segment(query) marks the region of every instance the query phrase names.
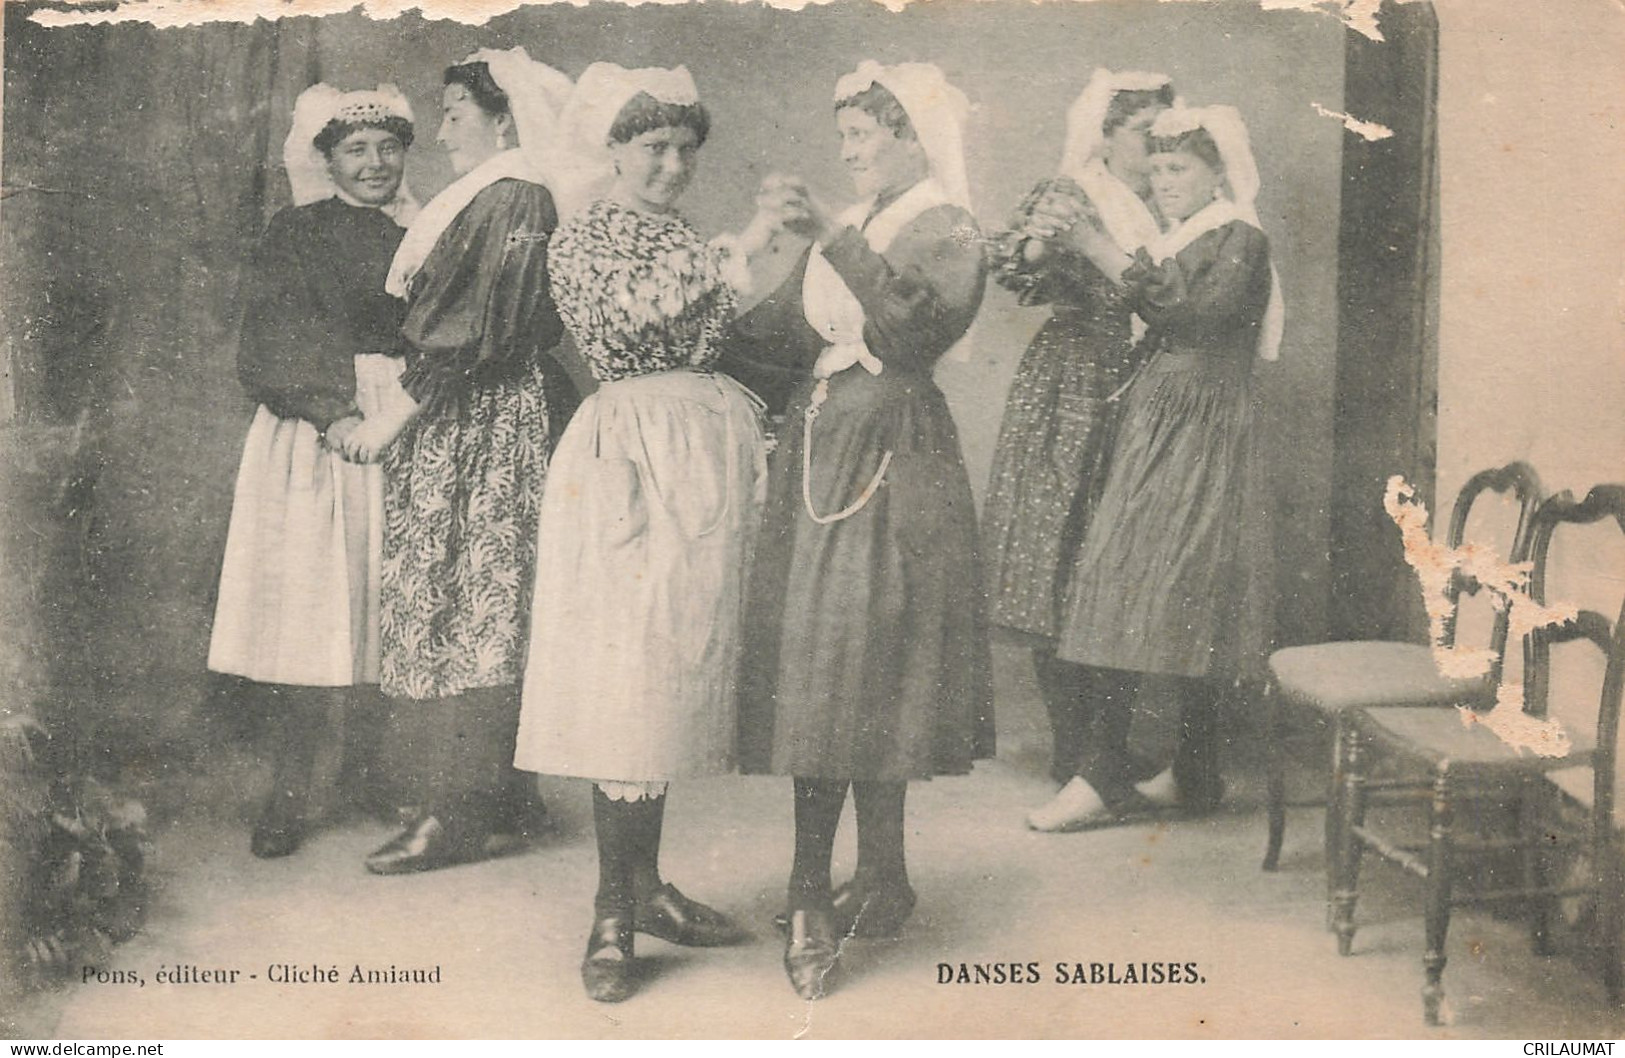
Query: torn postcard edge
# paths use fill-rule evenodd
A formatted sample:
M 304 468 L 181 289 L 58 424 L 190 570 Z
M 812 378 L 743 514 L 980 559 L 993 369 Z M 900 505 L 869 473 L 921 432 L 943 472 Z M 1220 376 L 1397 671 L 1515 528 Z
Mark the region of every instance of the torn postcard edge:
M 1260 0 L 1264 10 L 1301 10 L 1331 14 L 1341 19 L 1348 28 L 1376 42 L 1382 42 L 1384 38 L 1379 30 L 1378 21 L 1381 0 Z
M 80 5 L 68 0 L 62 6 L 34 11 L 29 19 L 47 27 L 147 22 L 157 28 L 180 28 L 220 22 L 272 21 L 287 17 L 336 15 L 357 12 L 376 20 L 390 20 L 415 11 L 428 21 L 445 20 L 476 26 L 530 4 L 565 3 L 580 7 L 596 2 L 612 2 L 630 6 L 691 3 L 696 0 L 365 0 L 359 4 L 354 0 L 122 0 L 110 6 L 97 1 Z M 1336 17 L 1352 30 L 1378 43 L 1384 39 L 1378 28 L 1379 0 L 1258 0 L 1262 11 L 1300 11 Z M 760 0 L 768 6 L 793 11 L 830 4 L 838 0 Z M 921 0 L 869 0 L 895 13 Z M 1218 2 L 1214 0 L 1161 0 L 1165 2 Z M 1065 0 L 1078 3 L 1099 2 L 1103 0 Z
M 1379 123 L 1360 120 L 1346 113 L 1332 110 L 1317 102 L 1311 102 L 1311 107 L 1324 117 L 1340 120 L 1347 130 L 1356 134 L 1368 141 L 1375 142 L 1394 136 L 1393 130 Z
M 1529 595 L 1530 562 L 1507 563 L 1492 548 L 1469 541 L 1455 548 L 1434 541 L 1428 533 L 1428 511 L 1411 486 L 1397 475 L 1388 480 L 1383 507 L 1400 532 L 1405 558 L 1417 577 L 1429 623 L 1429 636 L 1435 664 L 1441 675 L 1455 679 L 1477 679 L 1496 674 L 1495 707 L 1484 712 L 1458 705 L 1463 725 L 1482 724 L 1515 750 L 1548 757 L 1567 757 L 1573 741 L 1557 721 L 1525 714 L 1522 683 L 1508 682 L 1495 673 L 1496 652 L 1482 648 L 1463 648 L 1455 645 L 1452 624 L 1457 606 L 1449 587 L 1457 573 L 1477 583 L 1497 609 L 1507 613 L 1509 641 L 1519 641 L 1537 629 L 1565 624 L 1577 618 L 1578 608 L 1565 603 L 1542 604 Z

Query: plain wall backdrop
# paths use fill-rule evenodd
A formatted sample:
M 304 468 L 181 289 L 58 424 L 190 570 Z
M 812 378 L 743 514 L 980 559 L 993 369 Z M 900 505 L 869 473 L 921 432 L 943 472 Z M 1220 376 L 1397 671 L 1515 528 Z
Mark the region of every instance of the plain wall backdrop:
M 1438 473 L 1440 504 L 1477 470 L 1520 458 L 1533 463 L 1549 492 L 1570 489 L 1580 498 L 1594 483 L 1625 480 L 1625 248 L 1619 219 L 1625 215 L 1625 136 L 1625 65 L 1625 16 L 1609 0 L 1577 0 L 1548 17 L 1530 18 L 1528 6 L 1509 0 L 1449 0 L 1438 5 L 1441 27 L 1441 279 Z M 1560 531 L 1553 542 L 1551 597 L 1618 616 L 1625 585 L 1625 542 L 1612 524 Z M 1593 728 L 1603 668 L 1596 652 L 1573 644 L 1557 650 L 1552 710 L 1569 724 Z

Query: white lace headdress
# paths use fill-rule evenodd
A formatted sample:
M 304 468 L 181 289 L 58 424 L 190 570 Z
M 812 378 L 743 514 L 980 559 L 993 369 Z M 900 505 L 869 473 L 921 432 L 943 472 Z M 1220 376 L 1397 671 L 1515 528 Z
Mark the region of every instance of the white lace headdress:
M 964 129 L 971 109 L 967 97 L 947 80 L 940 68 L 933 64 L 912 62 L 886 66 L 872 60 L 865 60 L 856 69 L 837 80 L 834 96 L 836 102 L 850 98 L 877 84 L 889 91 L 908 116 L 928 161 L 931 175 L 942 188 L 949 201 L 967 210 L 971 208 L 963 145 Z
M 643 93 L 664 104 L 693 105 L 700 101 L 693 77 L 684 65 L 671 69 L 654 67 L 630 69 L 600 61 L 589 66 L 578 79 L 560 120 L 566 149 L 555 194 L 564 200 L 560 212 L 573 212 L 601 196 L 614 176 L 609 137 L 613 125 L 629 102 Z
M 1234 106 L 1218 105 L 1198 108 L 1173 107 L 1159 115 L 1149 131 L 1154 139 L 1172 139 L 1203 128 L 1217 149 L 1224 172 L 1223 198 L 1186 219 L 1183 223 L 1169 231 L 1150 248 L 1155 259 L 1166 259 L 1202 234 L 1236 219 L 1263 231 L 1255 206 L 1261 183 L 1246 124 Z M 1270 302 L 1259 333 L 1258 354 L 1264 360 L 1277 360 L 1284 331 L 1284 302 L 1277 270 L 1272 262 Z
M 413 124 L 414 116 L 409 103 L 394 84 L 380 84 L 376 89 L 345 92 L 327 83 L 317 83 L 305 89 L 296 100 L 290 130 L 283 147 L 283 159 L 295 205 L 305 205 L 338 195 L 346 198 L 331 177 L 326 156 L 315 145 L 316 137 L 333 121 L 382 127 L 385 118 L 398 118 Z M 404 178 L 394 199 L 381 209 L 403 226 L 410 222 L 417 209 L 417 204 Z

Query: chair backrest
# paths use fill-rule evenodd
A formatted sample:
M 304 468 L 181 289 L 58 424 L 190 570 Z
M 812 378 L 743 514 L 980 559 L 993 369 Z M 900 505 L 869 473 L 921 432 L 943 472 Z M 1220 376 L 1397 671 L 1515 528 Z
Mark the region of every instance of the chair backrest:
M 1536 515 L 1543 499 L 1542 486 L 1534 469 L 1527 462 L 1515 461 L 1500 467 L 1481 471 L 1469 479 L 1458 492 L 1446 533 L 1446 545 L 1452 548 L 1460 548 L 1465 540 L 1470 517 L 1477 501 L 1487 493 L 1510 495 L 1518 507 L 1519 512 L 1507 558 L 1509 562 L 1516 564 L 1527 560 L 1530 554 Z M 1446 646 L 1454 646 L 1461 595 L 1476 594 L 1480 587 L 1476 579 L 1457 568 L 1447 588 L 1451 615 L 1445 627 Z M 1500 680 L 1509 633 L 1509 615 L 1504 608 L 1498 608 L 1493 623 L 1489 648 L 1494 658 L 1490 676 L 1495 682 Z
M 1547 714 L 1551 682 L 1551 645 L 1580 639 L 1594 644 L 1607 659 L 1597 715 L 1597 743 L 1593 764 L 1596 819 L 1612 820 L 1615 791 L 1615 774 L 1622 693 L 1625 689 L 1625 600 L 1618 616 L 1612 620 L 1596 610 L 1581 609 L 1575 621 L 1537 628 L 1526 637 L 1525 712 L 1543 717 Z M 1532 572 L 1529 595 L 1539 604 L 1548 604 L 1547 589 L 1552 538 L 1559 526 L 1592 524 L 1610 518 L 1625 535 L 1625 485 L 1611 484 L 1594 487 L 1582 502 L 1575 502 L 1571 492 L 1564 491 L 1542 504 L 1535 518 L 1531 541 Z M 1617 571 L 1598 571 L 1604 575 L 1617 577 Z

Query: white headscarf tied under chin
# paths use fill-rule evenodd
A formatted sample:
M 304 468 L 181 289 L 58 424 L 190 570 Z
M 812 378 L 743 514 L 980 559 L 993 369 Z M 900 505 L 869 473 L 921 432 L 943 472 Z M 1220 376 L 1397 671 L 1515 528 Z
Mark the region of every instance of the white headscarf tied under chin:
M 868 59 L 838 81 L 833 98 L 838 105 L 877 84 L 891 93 L 908 117 L 928 162 L 929 175 L 871 218 L 874 201 L 858 203 L 839 216 L 840 223 L 862 228 L 865 240 L 875 253 L 883 253 L 906 225 L 926 210 L 949 204 L 971 211 L 963 149 L 963 126 L 969 115 L 969 102 L 961 91 L 949 83 L 938 66 L 922 62 L 885 66 Z M 884 366 L 863 343 L 865 312 L 822 253 L 815 249 L 808 261 L 802 292 L 805 318 L 829 344 L 815 365 L 815 374 L 825 378 L 856 364 L 873 374 L 880 374 Z M 962 362 L 970 359 L 974 338 L 969 331 L 949 351 L 948 358 Z
M 560 119 L 567 148 L 558 192 L 566 201 L 561 211 L 568 213 L 584 207 L 605 193 L 615 174 L 608 135 L 625 107 L 638 95 L 647 95 L 663 104 L 688 106 L 700 102 L 696 85 L 687 67 L 628 69 L 612 63 L 600 62 L 591 64 L 580 76 Z
M 928 161 L 931 175 L 941 187 L 949 202 L 969 211 L 971 206 L 963 147 L 964 126 L 969 116 L 970 104 L 963 92 L 950 83 L 937 65 L 926 63 L 905 63 L 888 66 L 866 59 L 852 72 L 840 78 L 835 86 L 834 101 L 838 103 L 857 95 L 873 85 L 879 85 L 892 94 L 908 116 Z
M 1226 196 L 1196 212 L 1178 226 L 1162 234 L 1146 248 L 1158 262 L 1171 258 L 1201 235 L 1237 220 L 1263 231 L 1255 205 L 1261 182 L 1247 129 L 1236 107 L 1224 105 L 1199 108 L 1174 107 L 1160 114 L 1150 129 L 1153 138 L 1174 138 L 1204 128 L 1215 144 L 1223 166 Z M 1270 301 L 1259 333 L 1258 357 L 1272 361 L 1278 359 L 1284 328 L 1284 305 L 1279 278 L 1272 261 Z
M 1150 242 L 1161 230 L 1150 208 L 1135 190 L 1116 177 L 1106 166 L 1103 155 L 1104 139 L 1103 126 L 1113 100 L 1123 91 L 1157 91 L 1171 84 L 1167 75 L 1134 71 L 1115 72 L 1097 67 L 1085 89 L 1068 111 L 1067 133 L 1058 172 L 1081 186 L 1099 213 L 1108 234 L 1124 250 L 1131 253 Z
M 519 142 L 518 148 L 501 151 L 461 176 L 432 199 L 409 228 L 396 252 L 386 282 L 386 291 L 400 298 L 406 296 L 411 281 L 448 227 L 482 190 L 501 179 L 517 179 L 547 186 L 557 195 L 553 185 L 563 165 L 559 113 L 571 90 L 570 78 L 553 68 L 531 59 L 522 46 L 502 51 L 484 49 L 467 56 L 460 65 L 484 62 L 493 82 L 505 94 Z
M 1103 126 L 1112 102 L 1119 93 L 1133 91 L 1156 91 L 1166 87 L 1172 82 L 1165 74 L 1136 71 L 1113 71 L 1098 67 L 1083 91 L 1068 110 L 1066 139 L 1058 172 L 1076 180 L 1087 164 L 1099 155 L 1104 139 Z
M 305 205 L 337 196 L 353 205 L 364 205 L 347 196 L 333 181 L 326 156 L 315 146 L 315 139 L 333 121 L 382 128 L 385 118 L 399 118 L 410 124 L 415 120 L 410 105 L 394 84 L 382 84 L 373 90 L 345 92 L 325 83 L 317 83 L 305 89 L 296 100 L 290 131 L 283 146 L 283 159 L 295 205 Z M 401 226 L 409 224 L 419 208 L 404 178 L 393 200 L 379 208 Z

